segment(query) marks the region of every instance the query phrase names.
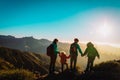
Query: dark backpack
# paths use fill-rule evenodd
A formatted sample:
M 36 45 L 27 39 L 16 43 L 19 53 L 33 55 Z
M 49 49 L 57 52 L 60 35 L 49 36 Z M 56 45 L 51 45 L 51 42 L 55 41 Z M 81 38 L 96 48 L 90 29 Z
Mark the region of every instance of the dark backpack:
M 50 56 L 54 54 L 54 49 L 53 44 L 50 44 L 47 48 L 47 55 Z
M 76 53 L 77 52 L 77 48 L 75 44 L 72 44 L 71 46 L 71 50 L 69 50 L 73 53 Z

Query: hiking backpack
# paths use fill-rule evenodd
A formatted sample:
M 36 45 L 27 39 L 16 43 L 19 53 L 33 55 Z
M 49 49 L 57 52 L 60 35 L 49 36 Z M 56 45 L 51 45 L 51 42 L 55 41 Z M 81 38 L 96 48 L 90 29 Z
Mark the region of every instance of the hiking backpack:
M 54 49 L 53 44 L 50 44 L 47 48 L 47 55 L 50 56 L 54 54 Z
M 71 47 L 71 51 L 72 53 L 76 53 L 77 52 L 77 48 L 75 44 L 72 44 Z

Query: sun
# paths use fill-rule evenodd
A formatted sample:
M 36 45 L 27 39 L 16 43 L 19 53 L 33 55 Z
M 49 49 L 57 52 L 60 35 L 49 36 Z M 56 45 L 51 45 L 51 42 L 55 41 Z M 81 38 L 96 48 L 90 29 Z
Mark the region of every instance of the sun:
M 105 23 L 101 26 L 99 26 L 98 31 L 99 35 L 104 36 L 105 37 L 110 36 L 111 32 L 111 28 L 110 25 L 109 25 Z
M 105 26 L 101 27 L 100 26 L 99 33 L 100 35 L 105 36 L 109 36 L 110 35 L 110 31 L 108 27 L 103 27 Z

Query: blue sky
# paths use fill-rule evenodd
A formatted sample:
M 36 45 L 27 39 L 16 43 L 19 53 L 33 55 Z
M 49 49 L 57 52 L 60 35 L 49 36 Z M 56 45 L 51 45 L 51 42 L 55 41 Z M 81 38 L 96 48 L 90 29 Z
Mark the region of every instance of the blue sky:
M 12 35 L 17 37 L 32 36 L 39 39 L 44 38 L 52 40 L 57 37 L 60 41 L 72 41 L 76 37 L 80 39 L 80 41 L 84 42 L 89 41 L 100 42 L 105 43 L 120 44 L 120 39 L 119 34 L 120 26 L 119 28 L 120 22 L 120 1 L 118 0 L 0 0 L 0 34 L 3 35 Z

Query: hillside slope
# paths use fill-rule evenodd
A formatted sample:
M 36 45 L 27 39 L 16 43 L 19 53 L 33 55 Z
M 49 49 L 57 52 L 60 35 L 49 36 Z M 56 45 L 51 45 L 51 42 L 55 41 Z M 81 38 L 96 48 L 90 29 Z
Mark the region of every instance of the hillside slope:
M 49 60 L 48 58 L 42 55 L 33 53 L 27 52 L 22 52 L 18 50 L 8 48 L 2 47 L 0 47 L 0 55 L 1 63 L 2 65 L 4 61 L 4 65 L 9 65 L 10 64 L 14 66 L 16 68 L 20 68 L 27 69 L 31 71 L 38 71 L 42 73 L 47 73 L 48 61 L 49 63 L 48 59 Z M 39 57 L 37 56 L 39 55 Z
M 13 65 L 6 61 L 0 58 L 0 70 L 5 70 L 14 69 L 15 67 Z
M 70 70 L 67 70 L 62 73 L 52 75 L 48 75 L 41 80 L 119 80 L 120 80 L 120 60 L 116 61 L 112 61 L 104 62 L 95 66 L 93 71 L 91 72 L 86 73 L 82 72 L 81 73 L 78 69 L 76 72 L 70 72 Z M 40 80 L 42 79 L 38 79 Z

